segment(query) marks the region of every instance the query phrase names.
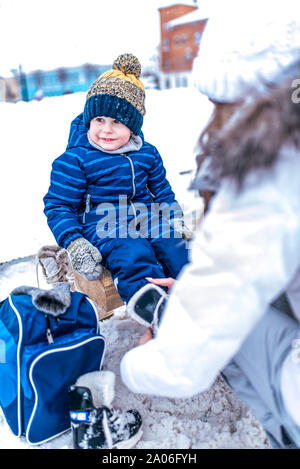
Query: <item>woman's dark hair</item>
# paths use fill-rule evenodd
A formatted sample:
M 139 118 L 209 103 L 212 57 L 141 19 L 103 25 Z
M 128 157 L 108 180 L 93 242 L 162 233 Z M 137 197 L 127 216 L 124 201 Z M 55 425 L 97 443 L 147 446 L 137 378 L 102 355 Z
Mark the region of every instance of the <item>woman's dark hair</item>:
M 294 91 L 291 79 L 285 79 L 282 83 L 276 86 L 270 86 L 264 95 L 259 95 L 248 100 L 248 104 L 241 102 L 233 104 L 229 103 L 215 103 L 215 108 L 211 120 L 199 137 L 199 143 L 201 150 L 199 157 L 199 163 L 208 155 L 211 159 L 211 171 L 221 178 L 228 177 L 234 179 L 240 188 L 247 174 L 254 168 L 267 169 L 273 165 L 278 156 L 279 150 L 284 143 L 290 143 L 300 149 L 300 103 L 293 102 L 292 95 Z

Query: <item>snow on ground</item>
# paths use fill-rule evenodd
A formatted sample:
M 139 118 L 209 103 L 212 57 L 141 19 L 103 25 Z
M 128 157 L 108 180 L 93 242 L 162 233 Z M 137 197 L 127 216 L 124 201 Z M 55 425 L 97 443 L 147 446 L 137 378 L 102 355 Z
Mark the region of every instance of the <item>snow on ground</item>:
M 143 437 L 136 445 L 136 449 L 247 449 L 262 449 L 270 447 L 264 431 L 247 407 L 238 399 L 236 395 L 226 384 L 220 376 L 213 386 L 207 391 L 188 399 L 172 399 L 160 397 L 133 394 L 125 386 L 120 379 L 119 362 L 126 351 L 137 345 L 138 341 L 145 329 L 127 316 L 123 308 L 119 308 L 113 317 L 100 323 L 101 333 L 106 337 L 106 352 L 103 369 L 112 370 L 116 375 L 115 397 L 113 403 L 114 407 L 125 411 L 134 408 L 140 411 L 143 418 Z M 36 263 L 34 257 L 20 262 L 0 266 L 0 297 L 2 298 L 10 291 L 13 286 L 27 284 L 36 285 Z M 12 434 L 0 412 L 0 449 L 9 448 L 24 448 L 61 449 L 72 448 L 72 436 L 70 431 L 39 446 L 29 446 L 23 437 L 19 439 Z
M 47 98 L 40 102 L 9 104 L 0 102 L 0 125 L 2 130 L 0 145 L 1 155 L 0 188 L 2 226 L 0 249 L 0 295 L 3 300 L 14 287 L 25 284 L 37 286 L 35 254 L 42 245 L 55 243 L 44 218 L 42 199 L 48 188 L 51 165 L 54 158 L 63 152 L 66 146 L 70 122 L 81 111 L 84 104 L 85 94 L 80 93 L 56 98 Z M 144 329 L 126 316 L 124 309 L 120 308 L 113 317 L 101 323 L 101 330 L 106 339 L 107 344 L 104 368 L 114 371 L 116 375 L 116 387 L 114 406 L 125 411 L 131 408 L 137 408 L 143 416 L 144 426 L 143 436 L 136 448 L 142 449 L 231 448 L 270 448 L 269 443 L 263 430 L 250 411 L 220 377 L 209 390 L 189 399 L 174 399 L 132 394 L 121 382 L 119 371 L 120 360 L 126 351 L 136 345 Z M 176 89 L 164 91 L 147 90 L 146 105 L 147 112 L 143 129 L 146 139 L 157 146 L 164 160 L 168 177 L 183 208 L 187 211 L 197 206 L 201 208 L 201 199 L 187 190 L 192 174 L 180 175 L 181 171 L 195 170 L 195 146 L 200 130 L 208 120 L 212 105 L 194 89 Z M 25 441 L 14 437 L 0 412 L 0 448 L 32 448 Z M 71 431 L 37 447 L 42 448 L 72 448 Z M 41 287 L 43 282 L 40 273 Z

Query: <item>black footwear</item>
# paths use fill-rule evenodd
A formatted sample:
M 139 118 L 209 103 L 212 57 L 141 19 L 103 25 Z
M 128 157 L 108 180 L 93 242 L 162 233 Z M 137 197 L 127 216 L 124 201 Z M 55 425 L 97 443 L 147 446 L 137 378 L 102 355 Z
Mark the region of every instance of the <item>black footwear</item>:
M 146 327 L 151 327 L 155 335 L 163 314 L 167 302 L 168 296 L 162 288 L 153 284 L 147 284 L 135 293 L 127 304 L 127 309 L 130 316 L 135 320 Z
M 134 409 L 124 412 L 103 406 L 95 408 L 93 402 L 91 391 L 88 387 L 70 386 L 69 396 L 70 402 L 70 413 L 71 425 L 73 436 L 73 445 L 75 449 L 110 449 L 114 448 L 123 449 L 128 449 L 133 447 L 138 441 L 142 435 L 142 418 L 138 411 Z

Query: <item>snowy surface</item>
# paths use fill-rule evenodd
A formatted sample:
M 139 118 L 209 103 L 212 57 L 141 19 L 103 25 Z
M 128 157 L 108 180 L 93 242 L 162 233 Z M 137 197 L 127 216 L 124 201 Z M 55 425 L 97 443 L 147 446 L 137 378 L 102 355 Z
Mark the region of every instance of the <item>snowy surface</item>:
M 114 371 L 116 378 L 115 395 L 113 406 L 124 411 L 135 408 L 140 412 L 143 418 L 143 437 L 136 445 L 136 449 L 212 449 L 259 449 L 270 448 L 266 435 L 260 425 L 246 406 L 239 400 L 235 394 L 220 377 L 216 381 L 210 389 L 189 399 L 172 399 L 134 394 L 129 391 L 121 381 L 119 370 L 119 362 L 126 351 L 137 345 L 139 339 L 146 329 L 127 317 L 124 308 L 119 308 L 113 317 L 100 323 L 101 333 L 106 337 L 106 352 L 103 369 Z M 0 286 L 1 297 L 5 293 L 10 291 L 12 286 L 26 283 L 31 285 L 36 283 L 35 258 L 27 260 L 0 268 L 1 281 Z M 35 446 L 28 445 L 23 437 L 19 439 L 12 434 L 0 412 L 0 449 L 9 448 L 30 448 L 63 449 L 72 448 L 72 436 L 70 431 L 41 445 Z
M 82 109 L 86 95 L 79 94 L 47 99 L 37 102 L 12 104 L 0 103 L 1 149 L 0 191 L 2 224 L 0 250 L 0 295 L 3 300 L 13 288 L 20 285 L 37 285 L 35 254 L 42 245 L 55 243 L 44 218 L 42 199 L 48 188 L 52 160 L 64 151 L 71 121 Z M 141 449 L 232 448 L 270 448 L 269 444 L 263 429 L 246 406 L 242 403 L 220 377 L 209 390 L 190 399 L 171 399 L 133 394 L 122 384 L 119 373 L 120 360 L 126 351 L 136 345 L 145 329 L 126 316 L 125 310 L 120 308 L 113 317 L 101 323 L 101 330 L 108 344 L 103 367 L 116 373 L 116 382 L 114 407 L 124 410 L 135 408 L 143 415 L 144 433 L 136 447 Z M 200 131 L 209 117 L 212 105 L 194 89 L 177 89 L 168 91 L 147 90 L 146 106 L 147 112 L 143 129 L 146 139 L 157 146 L 164 160 L 168 176 L 178 199 L 186 211 L 201 205 L 201 199 L 187 190 L 191 177 L 191 173 L 183 175 L 179 172 L 195 169 L 195 145 Z M 31 448 L 24 440 L 14 437 L 0 413 L 0 448 Z M 72 448 L 71 431 L 44 444 L 38 448 Z

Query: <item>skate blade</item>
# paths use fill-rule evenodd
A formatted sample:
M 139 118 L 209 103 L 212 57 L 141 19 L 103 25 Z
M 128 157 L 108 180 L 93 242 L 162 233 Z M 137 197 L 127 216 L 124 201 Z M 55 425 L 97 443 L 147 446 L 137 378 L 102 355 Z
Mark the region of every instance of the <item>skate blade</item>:
M 136 445 L 136 444 L 142 436 L 143 433 L 142 428 L 141 428 L 136 435 L 135 435 L 131 438 L 129 440 L 117 443 L 114 447 L 114 448 L 119 449 L 129 449 Z

